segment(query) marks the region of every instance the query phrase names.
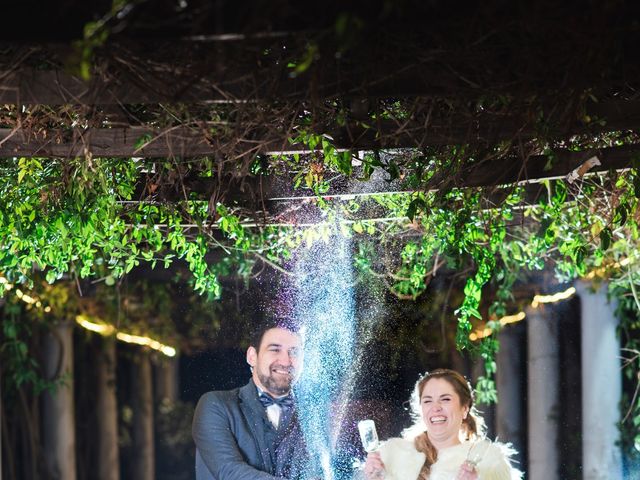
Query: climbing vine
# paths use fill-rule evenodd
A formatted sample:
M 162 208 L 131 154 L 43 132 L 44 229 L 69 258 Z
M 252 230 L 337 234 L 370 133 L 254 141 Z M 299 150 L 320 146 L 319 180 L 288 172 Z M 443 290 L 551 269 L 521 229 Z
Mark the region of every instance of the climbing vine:
M 457 309 L 457 347 L 478 353 L 484 360 L 485 376 L 478 381 L 478 401 L 489 402 L 497 399 L 493 378 L 498 343 L 494 336 L 487 336 L 476 342 L 469 340 L 473 326 L 482 325 L 494 332 L 500 329 L 499 319 L 517 307 L 511 293 L 515 283 L 528 272 L 552 268 L 559 283 L 568 282 L 581 277 L 607 278 L 613 288 L 619 287 L 628 292 L 634 288 L 633 277 L 622 270 L 621 265 L 632 265 L 637 260 L 640 183 L 637 166 L 638 159 L 631 157 L 628 162 L 630 168 L 622 172 L 614 171 L 575 179 L 547 180 L 535 189 L 512 185 L 490 190 L 478 188 L 446 188 L 438 191 L 379 194 L 335 202 L 320 201 L 320 207 L 344 219 L 352 218 L 352 232 L 362 240 L 355 256 L 355 265 L 361 273 L 382 278 L 392 292 L 401 298 L 415 298 L 427 289 L 430 281 L 439 269 L 446 268 L 465 273 L 464 299 Z M 374 168 L 385 171 L 388 181 L 404 176 L 408 185 L 423 185 L 432 180 L 436 172 L 454 168 L 465 152 L 455 148 L 448 151 L 451 156 L 434 157 L 416 151 L 414 158 L 427 159 L 427 169 L 424 162 L 414 162 L 406 151 L 399 157 L 367 154 L 360 161 L 367 169 Z M 324 163 L 314 158 L 306 178 L 308 188 L 317 193 L 328 190 L 326 175 L 341 168 L 325 139 L 314 137 L 314 146 L 323 143 Z M 603 137 L 576 139 L 569 145 L 574 152 L 629 141 L 627 134 L 610 134 Z M 490 283 L 496 293 L 482 313 L 483 289 Z M 356 220 L 362 211 L 372 211 L 372 203 L 383 210 L 376 210 L 378 220 Z M 545 146 L 543 150 L 553 163 L 555 155 Z M 351 167 L 342 174 L 352 174 Z
M 310 154 L 256 158 L 250 168 L 253 176 L 292 174 L 293 187 L 310 192 L 310 209 L 316 209 L 323 221 L 303 228 L 292 221 L 277 224 L 277 218 L 259 216 L 231 202 L 211 201 L 184 187 L 186 177 L 211 178 L 213 166 L 209 159 L 194 160 L 181 169 L 172 161 L 91 158 L 64 160 L 29 158 L 3 159 L 0 192 L 4 200 L 0 212 L 0 266 L 7 283 L 31 284 L 37 270 L 51 283 L 64 279 L 94 278 L 111 286 L 142 263 L 167 268 L 176 261 L 184 262 L 192 277 L 194 291 L 220 296 L 219 275 L 236 272 L 248 278 L 260 264 L 284 271 L 293 250 L 304 244 L 330 240 L 332 222 L 338 222 L 340 234 L 353 236 L 356 241 L 355 265 L 360 273 L 382 279 L 392 293 L 401 298 L 415 298 L 424 292 L 439 270 L 454 271 L 464 279 L 463 300 L 456 310 L 458 348 L 470 350 L 483 358 L 486 374 L 478 383 L 479 401 L 495 401 L 493 378 L 498 343 L 493 335 L 472 342 L 469 334 L 480 325 L 497 332 L 500 318 L 514 308 L 511 290 L 525 272 L 553 268 L 560 283 L 592 273 L 629 288 L 631 277 L 619 274 L 621 261 L 633 266 L 638 239 L 637 223 L 640 180 L 632 158 L 633 169 L 583 177 L 571 183 L 566 180 L 548 180 L 534 188 L 514 185 L 497 188 L 457 188 L 442 182 L 443 172 L 459 170 L 477 151 L 460 146 L 416 151 L 354 153 L 337 149 L 328 136 L 313 133 L 304 126 L 290 142 L 303 145 Z M 371 181 L 375 175 L 401 186 L 406 192 L 375 193 L 339 200 L 325 196 L 338 177 Z M 633 139 L 627 136 L 609 134 L 604 138 L 588 138 L 570 145 L 575 151 Z M 182 194 L 171 201 L 153 196 L 160 183 L 171 176 L 182 186 Z M 215 250 L 225 253 L 218 261 L 210 261 L 206 255 Z M 489 286 L 495 294 L 487 305 L 483 294 Z M 541 149 L 554 161 L 554 154 L 546 144 Z M 439 190 L 426 189 L 435 182 Z
M 144 261 L 154 268 L 159 264 L 167 269 L 176 259 L 183 260 L 191 271 L 196 292 L 220 295 L 217 269 L 227 269 L 229 262 L 211 263 L 205 257 L 210 248 L 221 248 L 232 261 L 240 262 L 243 255 L 257 254 L 266 260 L 287 255 L 294 242 L 283 231 L 273 228 L 247 229 L 241 226 L 240 217 L 220 203 L 212 208 L 204 201 L 186 199 L 170 203 L 150 200 L 136 201 L 133 196 L 146 169 L 155 168 L 156 164 L 134 160 L 102 159 L 64 161 L 20 158 L 4 161 L 0 169 L 2 204 L 0 208 L 0 269 L 9 282 L 30 283 L 35 268 L 43 272 L 50 283 L 67 276 L 82 278 L 97 276 L 110 285 Z

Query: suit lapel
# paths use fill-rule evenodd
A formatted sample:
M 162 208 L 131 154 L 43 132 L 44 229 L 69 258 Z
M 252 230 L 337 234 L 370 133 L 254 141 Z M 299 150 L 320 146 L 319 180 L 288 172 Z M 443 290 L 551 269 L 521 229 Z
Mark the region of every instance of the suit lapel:
M 274 463 L 272 458 L 273 452 L 266 440 L 266 428 L 272 428 L 268 419 L 264 408 L 258 398 L 257 389 L 252 379 L 248 384 L 240 388 L 239 394 L 240 402 L 240 408 L 248 423 L 255 433 L 254 438 L 267 472 L 274 472 Z

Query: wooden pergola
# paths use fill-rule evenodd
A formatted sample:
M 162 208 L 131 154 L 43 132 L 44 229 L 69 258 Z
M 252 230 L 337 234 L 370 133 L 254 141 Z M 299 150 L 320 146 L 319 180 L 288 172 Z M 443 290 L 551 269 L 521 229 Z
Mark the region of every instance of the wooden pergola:
M 610 8 L 559 6 L 549 2 L 536 7 L 503 9 L 498 5 L 467 7 L 463 16 L 455 5 L 412 1 L 396 9 L 346 7 L 337 1 L 293 6 L 278 1 L 262 12 L 224 1 L 211 8 L 206 1 L 189 3 L 172 21 L 164 17 L 169 2 L 135 2 L 119 17 L 98 3 L 93 10 L 69 0 L 67 7 L 78 7 L 54 32 L 35 42 L 15 40 L 0 50 L 0 104 L 16 106 L 0 119 L 0 157 L 146 157 L 184 159 L 208 155 L 223 161 L 289 152 L 310 153 L 304 143 L 291 143 L 300 115 L 312 116 L 311 130 L 327 136 L 338 149 L 374 151 L 468 145 L 482 150 L 510 143 L 509 153 L 467 163 L 456 179 L 456 186 L 484 186 L 565 176 L 596 153 L 600 161 L 591 171 L 627 168 L 636 146 L 610 147 L 597 152 L 577 153 L 559 148 L 554 163 L 525 145 L 538 140 L 560 143 L 575 136 L 595 136 L 613 132 L 635 132 L 640 125 L 639 70 L 635 49 L 640 33 L 631 20 L 635 7 Z M 92 43 L 92 36 L 73 45 L 67 38 L 92 19 L 105 24 L 106 40 Z M 135 117 L 136 108 L 157 111 L 167 105 L 178 105 L 188 115 L 171 121 Z M 398 100 L 408 109 L 405 116 L 385 119 L 378 114 L 381 103 Z M 83 80 L 77 71 L 79 54 L 90 59 L 90 77 Z M 201 112 L 222 108 L 226 118 L 213 120 Z M 347 113 L 338 121 L 337 108 Z M 49 112 L 67 112 L 57 118 Z
M 212 157 L 220 173 L 210 178 L 182 175 L 179 187 L 149 191 L 143 177 L 135 199 L 170 201 L 192 194 L 202 200 L 223 193 L 221 200 L 235 200 L 250 210 L 276 212 L 281 206 L 275 196 L 302 200 L 307 195 L 273 179 L 252 177 L 247 166 L 255 159 L 295 153 L 312 158 L 315 151 L 302 141 L 291 141 L 303 130 L 325 136 L 337 150 L 356 152 L 431 152 L 462 145 L 473 152 L 452 177 L 421 186 L 425 189 L 460 187 L 492 187 L 503 185 L 630 168 L 640 155 L 640 79 L 638 6 L 625 4 L 588 5 L 543 1 L 531 6 L 485 1 L 472 6 L 440 1 L 379 2 L 289 2 L 278 0 L 253 2 L 194 0 L 179 2 L 161 0 L 133 1 L 112 12 L 112 1 L 66 0 L 33 8 L 21 3 L 26 23 L 19 18 L 0 32 L 0 159 L 22 157 L 90 159 L 94 157 L 172 159 L 178 169 L 197 157 Z M 608 135 L 631 139 L 622 145 L 612 144 L 579 151 L 568 147 L 574 139 L 604 138 Z M 334 183 L 328 195 L 347 193 L 348 181 Z M 396 115 L 387 115 L 396 102 L 400 107 Z M 399 188 L 390 184 L 376 191 Z

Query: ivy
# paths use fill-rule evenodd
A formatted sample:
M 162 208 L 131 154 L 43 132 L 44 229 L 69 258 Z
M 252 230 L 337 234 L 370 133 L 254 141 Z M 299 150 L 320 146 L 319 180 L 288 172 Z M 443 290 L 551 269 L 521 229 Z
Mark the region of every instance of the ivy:
M 56 388 L 68 379 L 63 375 L 54 379 L 48 379 L 43 376 L 41 363 L 35 354 L 38 349 L 37 341 L 40 337 L 34 335 L 34 330 L 47 326 L 52 320 L 45 321 L 41 310 L 32 309 L 14 297 L 8 299 L 3 307 L 4 314 L 0 334 L 0 361 L 3 371 L 3 383 L 2 387 L 8 398 L 14 398 L 22 388 L 30 388 L 36 396 L 44 391 Z M 63 289 L 57 288 L 51 291 L 51 304 L 57 306 L 62 314 L 66 311 L 64 305 L 70 305 L 74 302 L 67 302 L 68 298 L 64 293 Z M 30 318 L 35 321 L 26 321 Z
M 478 400 L 491 402 L 495 397 L 493 378 L 498 344 L 493 335 L 472 342 L 470 332 L 483 326 L 498 331 L 498 319 L 513 307 L 512 287 L 526 272 L 552 268 L 561 283 L 598 271 L 615 285 L 623 276 L 616 267 L 623 260 L 634 261 L 638 244 L 638 170 L 598 175 L 570 184 L 563 180 L 544 181 L 540 195 L 532 203 L 523 188 L 511 186 L 493 191 L 502 198 L 496 203 L 480 188 L 449 188 L 373 195 L 340 201 L 319 197 L 315 203 L 325 222 L 309 228 L 258 225 L 239 207 L 187 197 L 172 203 L 133 198 L 147 172 L 154 168 L 158 176 L 174 167 L 171 162 L 104 159 L 48 160 L 23 158 L 4 160 L 0 167 L 0 193 L 4 199 L 0 212 L 0 269 L 10 282 L 32 284 L 37 270 L 51 283 L 70 278 L 97 277 L 110 287 L 142 263 L 168 268 L 177 260 L 183 261 L 191 273 L 193 288 L 199 293 L 219 298 L 221 289 L 218 277 L 233 272 L 248 279 L 259 261 L 280 269 L 297 247 L 328 240 L 333 233 L 331 222 L 339 222 L 338 232 L 354 238 L 356 271 L 370 278 L 381 279 L 394 295 L 413 300 L 426 291 L 440 267 L 456 272 L 463 279 L 463 297 L 456 309 L 456 345 L 482 357 L 486 373 L 478 384 Z M 358 168 L 351 152 L 338 150 L 327 135 L 312 134 L 308 128 L 301 128 L 290 142 L 303 145 L 311 154 L 258 158 L 251 168 L 258 174 L 278 174 L 279 167 L 293 174 L 293 186 L 308 188 L 318 196 L 326 192 L 335 177 L 368 178 L 376 169 L 383 170 L 389 179 L 404 178 L 408 186 L 420 187 L 433 180 L 439 171 L 456 171 L 471 152 L 464 147 L 449 147 L 435 151 L 404 152 L 397 156 L 375 152 L 365 153 Z M 193 161 L 189 167 L 203 176 L 211 175 L 210 160 Z M 208 253 L 216 248 L 224 252 L 224 259 L 215 263 L 208 262 Z M 372 208 L 383 221 L 361 218 Z M 483 295 L 489 286 L 495 294 L 488 305 Z
M 511 188 L 499 206 L 490 205 L 481 189 L 453 189 L 443 192 L 376 195 L 371 198 L 391 217 L 406 217 L 408 222 L 387 226 L 378 225 L 371 231 L 364 231 L 362 221 L 352 224 L 356 235 L 377 238 L 359 250 L 354 260 L 357 270 L 366 274 L 385 278 L 391 291 L 401 298 L 415 298 L 427 289 L 431 279 L 440 265 L 446 265 L 458 271 L 470 270 L 463 287 L 464 298 L 455 312 L 457 319 L 456 343 L 459 349 L 466 349 L 483 358 L 485 373 L 478 384 L 478 401 L 489 402 L 496 398 L 493 378 L 498 343 L 493 335 L 471 342 L 470 333 L 481 324 L 497 332 L 500 327 L 498 319 L 514 308 L 513 286 L 526 272 L 553 268 L 559 282 L 567 282 L 598 270 L 615 283 L 619 271 L 607 269 L 624 258 L 634 258 L 638 240 L 637 221 L 630 222 L 628 218 L 638 218 L 637 201 L 634 185 L 637 177 L 636 169 L 619 174 L 615 172 L 590 178 L 572 186 L 563 180 L 544 181 L 542 194 L 536 203 L 526 203 L 523 188 Z M 483 305 L 483 290 L 490 284 L 496 294 L 490 305 Z M 394 260 L 379 261 L 386 256 L 381 250 L 398 251 Z M 407 240 L 403 234 L 409 228 L 415 232 Z M 358 210 L 367 209 L 363 200 Z M 516 216 L 520 218 L 519 223 L 513 221 Z
M 216 208 L 216 224 L 223 235 L 219 237 L 206 225 L 211 223 L 206 202 L 189 200 L 170 204 L 131 200 L 147 164 L 131 159 L 53 160 L 27 159 L 4 160 L 0 173 L 2 184 L 0 188 L 4 201 L 0 209 L 0 269 L 10 282 L 32 284 L 33 266 L 44 272 L 45 278 L 51 283 L 69 276 L 83 278 L 98 276 L 111 284 L 145 262 L 154 267 L 159 263 L 166 269 L 177 259 L 184 260 L 192 274 L 196 291 L 218 297 L 221 291 L 217 275 L 218 266 L 209 264 L 205 256 L 211 248 L 220 248 L 250 256 L 258 253 L 273 261 L 288 255 L 288 247 L 280 240 L 283 236 L 271 229 L 249 231 L 242 226 L 242 218 L 220 203 Z M 236 255 L 238 265 L 249 265 Z M 245 276 L 251 273 L 243 266 L 239 266 Z

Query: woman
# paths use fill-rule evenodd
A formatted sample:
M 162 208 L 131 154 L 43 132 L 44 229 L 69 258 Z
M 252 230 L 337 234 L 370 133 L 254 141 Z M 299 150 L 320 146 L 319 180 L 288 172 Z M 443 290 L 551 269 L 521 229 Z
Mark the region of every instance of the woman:
M 508 446 L 483 439 L 479 436 L 479 419 L 473 408 L 473 401 L 471 388 L 463 376 L 453 370 L 438 369 L 427 374 L 418 381 L 412 403 L 421 433 L 411 441 L 403 438 L 395 438 L 384 443 L 378 451 L 368 454 L 364 471 L 366 479 L 408 480 L 516 480 L 521 478 L 521 473 L 510 465 L 509 456 L 514 452 Z

